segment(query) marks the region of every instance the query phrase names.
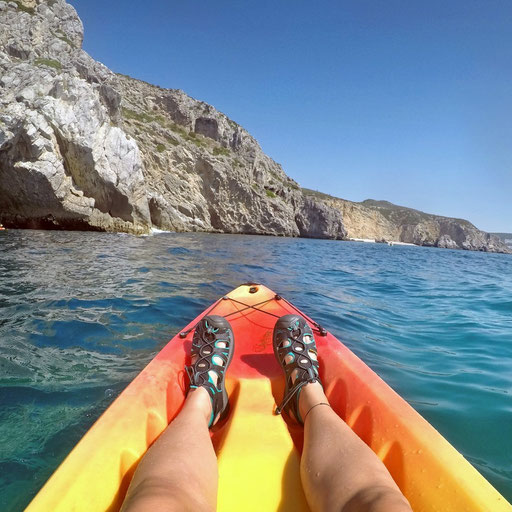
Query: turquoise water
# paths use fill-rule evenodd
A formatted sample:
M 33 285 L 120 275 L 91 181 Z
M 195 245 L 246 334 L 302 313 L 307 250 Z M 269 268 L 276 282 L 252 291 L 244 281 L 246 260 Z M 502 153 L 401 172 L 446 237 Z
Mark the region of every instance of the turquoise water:
M 511 501 L 512 495 L 512 256 L 422 248 L 297 239 L 228 235 L 188 234 L 162 234 L 140 238 L 116 234 L 14 230 L 0 233 L 0 510 L 20 511 L 103 410 L 182 326 L 223 293 L 248 280 L 261 281 L 285 296 L 335 334 L 401 394 L 488 478 Z

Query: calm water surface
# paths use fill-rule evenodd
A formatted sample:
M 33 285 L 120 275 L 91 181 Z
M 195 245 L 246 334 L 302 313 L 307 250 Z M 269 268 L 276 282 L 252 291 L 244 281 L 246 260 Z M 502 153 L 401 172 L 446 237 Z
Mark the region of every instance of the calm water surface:
M 328 241 L 229 235 L 187 234 L 161 234 L 141 238 L 117 234 L 12 230 L 0 233 L 0 510 L 21 511 L 48 477 L 105 408 L 182 326 L 225 292 L 248 280 L 260 281 L 285 296 L 335 334 L 414 406 L 511 501 L 512 495 L 512 256 L 432 249 Z

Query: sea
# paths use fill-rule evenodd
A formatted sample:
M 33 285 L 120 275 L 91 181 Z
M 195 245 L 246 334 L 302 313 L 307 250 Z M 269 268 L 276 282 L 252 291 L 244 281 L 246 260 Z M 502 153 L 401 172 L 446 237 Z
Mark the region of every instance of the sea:
M 458 449 L 510 502 L 512 497 L 512 256 L 420 247 L 393 246 L 352 242 L 238 235 L 156 233 L 146 237 L 90 232 L 11 230 L 0 232 L 0 511 L 21 511 L 68 453 L 110 403 L 180 329 L 216 299 L 245 281 L 261 282 L 280 293 L 338 337 L 383 378 Z

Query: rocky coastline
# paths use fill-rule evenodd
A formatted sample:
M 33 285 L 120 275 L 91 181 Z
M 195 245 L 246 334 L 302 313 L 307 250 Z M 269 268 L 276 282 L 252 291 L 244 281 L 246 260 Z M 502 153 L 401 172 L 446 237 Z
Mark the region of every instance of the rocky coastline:
M 340 211 L 349 239 L 361 239 L 392 243 L 396 242 L 413 245 L 487 252 L 512 253 L 511 248 L 498 236 L 481 231 L 467 220 L 446 217 L 425 213 L 414 209 L 396 205 L 386 201 L 378 201 L 370 199 L 358 203 L 338 198 L 307 189 L 303 189 L 304 193 Z
M 507 252 L 507 247 L 463 220 L 437 218 L 436 227 L 423 219 L 408 224 L 376 207 L 308 193 L 286 175 L 281 166 L 264 153 L 258 143 L 245 129 L 210 105 L 192 98 L 180 90 L 162 88 L 113 72 L 92 58 L 82 49 L 83 25 L 74 8 L 62 0 L 0 0 L 0 181 L 0 221 L 7 227 L 50 229 L 81 229 L 145 234 L 153 228 L 164 230 L 256 234 L 334 239 L 344 239 L 358 233 L 398 236 L 398 240 L 441 247 Z
M 491 233 L 491 234 L 496 236 L 501 239 L 504 243 L 511 251 L 512 253 L 512 233 Z

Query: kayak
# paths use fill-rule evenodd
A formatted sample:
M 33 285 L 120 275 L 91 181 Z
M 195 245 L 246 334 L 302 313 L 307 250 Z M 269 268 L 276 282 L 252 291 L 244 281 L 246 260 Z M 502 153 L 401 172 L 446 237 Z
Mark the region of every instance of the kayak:
M 183 365 L 188 364 L 194 326 L 203 315 L 212 314 L 225 316 L 231 324 L 235 339 L 235 352 L 225 379 L 231 406 L 228 419 L 211 430 L 212 441 L 218 457 L 219 471 L 218 511 L 309 511 L 300 482 L 299 462 L 303 438 L 302 428 L 287 418 L 274 414 L 284 392 L 283 373 L 273 354 L 272 333 L 277 318 L 290 313 L 301 313 L 313 329 L 319 353 L 320 376 L 332 407 L 384 463 L 415 511 L 512 511 L 510 504 L 438 432 L 353 353 L 324 328 L 299 311 L 288 301 L 263 285 L 247 282 L 214 303 L 172 339 L 114 401 L 71 452 L 28 506 L 27 512 L 119 511 L 136 466 L 146 451 L 177 414 L 183 404 L 188 384 Z

